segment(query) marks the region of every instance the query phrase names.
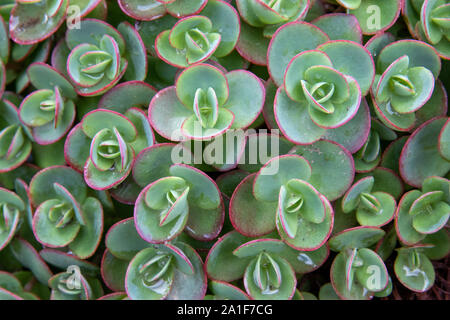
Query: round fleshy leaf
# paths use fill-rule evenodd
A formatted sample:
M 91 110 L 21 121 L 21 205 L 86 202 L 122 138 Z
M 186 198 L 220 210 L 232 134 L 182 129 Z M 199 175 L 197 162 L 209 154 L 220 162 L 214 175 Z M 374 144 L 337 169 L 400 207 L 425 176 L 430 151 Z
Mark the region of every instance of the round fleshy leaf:
M 224 107 L 231 111 L 235 116 L 233 124 L 231 128 L 236 129 L 246 128 L 254 122 L 261 112 L 265 99 L 265 89 L 260 79 L 250 72 L 242 70 L 238 70 L 227 73 L 226 76 L 229 87 L 229 96 Z
M 253 186 L 253 192 L 256 199 L 263 201 L 274 202 L 278 200 L 279 191 L 282 185 L 283 185 L 292 179 L 299 179 L 308 181 L 311 176 L 311 166 L 305 158 L 297 155 L 286 155 L 273 158 L 266 163 L 256 175 Z
M 385 231 L 379 228 L 373 227 L 363 226 L 347 229 L 331 237 L 329 241 L 330 249 L 334 251 L 342 251 L 347 248 L 364 248 L 369 247 L 377 242 L 385 235 Z
M 121 157 L 121 162 L 122 167 L 116 165 L 114 170 L 109 170 L 103 171 L 96 168 L 90 157 L 86 162 L 84 169 L 84 178 L 87 185 L 91 188 L 97 190 L 106 190 L 111 188 L 119 184 L 127 178 L 131 171 L 134 161 L 135 156 L 134 151 L 132 148 L 124 143 L 121 144 L 127 149 L 126 153 L 129 157 Z M 120 152 L 123 154 L 123 151 Z
M 190 190 L 185 185 L 183 179 L 172 177 L 167 177 L 154 182 L 142 190 L 136 201 L 134 212 L 135 225 L 140 236 L 145 240 L 152 243 L 161 243 L 171 240 L 183 231 L 187 221 L 189 210 L 187 198 Z M 165 195 L 172 190 L 180 189 L 180 182 L 184 190 L 172 204 L 165 199 Z M 170 206 L 164 211 L 167 202 Z
M 170 176 L 169 170 L 172 164 L 177 163 L 182 163 L 186 162 L 190 163 L 193 156 L 190 151 L 181 145 L 178 145 L 170 143 L 163 143 L 161 144 L 156 144 L 141 151 L 137 158 L 133 167 L 133 177 L 137 184 L 142 187 L 146 187 L 150 183 L 164 177 Z M 190 161 L 183 161 L 188 159 Z
M 424 248 L 424 252 L 429 259 L 435 260 L 439 260 L 445 258 L 449 254 L 450 250 L 450 237 L 448 233 L 445 229 L 442 229 L 437 232 L 426 236 L 423 241 L 423 243 L 430 244 L 434 246 L 431 248 Z
M 133 218 L 129 218 L 118 222 L 111 227 L 106 235 L 105 243 L 108 250 L 116 257 L 123 260 L 130 260 L 141 250 L 149 246 L 148 242 L 144 241 L 139 235 L 136 230 Z M 127 241 L 123 241 L 123 239 L 127 239 Z
M 58 194 L 54 188 L 54 183 L 60 184 L 62 186 L 71 194 L 74 199 L 80 203 L 83 203 L 86 197 L 87 189 L 82 176 L 80 173 L 71 168 L 63 166 L 54 166 L 43 169 L 34 176 L 29 185 L 32 205 L 36 207 L 46 200 L 59 198 Z
M 267 63 L 267 52 L 269 45 L 270 39 L 266 38 L 263 34 L 261 29 L 253 27 L 242 21 L 241 24 L 241 29 L 239 39 L 236 45 L 236 49 L 242 57 L 256 65 L 261 65 L 265 66 Z
M 404 147 L 400 156 L 400 172 L 401 176 L 408 184 L 419 188 L 426 177 L 433 176 L 442 176 L 446 174 L 450 168 L 450 163 L 441 157 L 438 146 L 438 137 L 441 130 L 447 119 L 445 118 L 437 118 L 426 122 L 418 128 L 414 132 L 408 139 Z
M 176 94 L 175 85 L 162 90 L 155 95 L 151 101 L 148 112 L 149 116 L 149 120 L 153 128 L 162 136 L 172 141 L 183 141 L 185 138 L 181 132 L 181 128 L 183 124 L 189 117 L 193 116 L 193 110 L 189 110 L 181 103 Z
M 363 260 L 363 265 L 355 270 L 355 277 L 359 283 L 361 283 L 365 288 L 371 292 L 379 292 L 383 290 L 387 287 L 389 279 L 388 272 L 384 263 L 380 256 L 376 253 L 370 249 L 364 248 L 360 248 L 357 253 L 357 258 Z M 378 278 L 374 281 L 373 277 L 374 269 L 377 274 Z
M 348 189 L 344 196 L 342 200 L 342 208 L 344 213 L 348 213 L 356 209 L 360 203 L 362 194 L 371 192 L 374 184 L 374 178 L 371 176 L 364 178 L 355 183 L 352 187 Z
M 104 282 L 107 287 L 114 291 L 125 291 L 125 278 L 126 272 L 129 262 L 128 260 L 118 259 L 107 250 L 106 249 L 102 259 L 101 266 L 101 270 L 102 278 Z
M 96 19 L 83 19 L 80 23 L 79 28 L 72 28 L 67 31 L 66 36 L 66 42 L 68 46 L 72 51 L 77 45 L 84 44 L 98 45 L 100 40 L 104 35 L 108 35 L 114 39 L 117 43 L 119 51 L 123 53 L 125 50 L 125 42 L 123 38 L 119 32 L 106 22 Z
M 81 123 L 77 123 L 68 134 L 64 143 L 64 157 L 67 163 L 72 167 L 79 171 L 82 171 L 87 160 L 89 156 L 91 140 L 84 133 L 81 128 Z
M 137 20 L 151 21 L 160 18 L 166 14 L 166 9 L 163 3 L 156 0 L 145 1 L 127 0 L 119 0 L 118 3 L 122 11 L 129 16 Z
M 31 83 L 38 89 L 49 89 L 53 90 L 56 86 L 60 89 L 63 96 L 72 99 L 76 99 L 77 95 L 71 83 L 56 69 L 44 63 L 37 62 L 30 65 L 27 69 L 27 73 Z
M 410 131 L 414 127 L 416 119 L 415 114 L 411 113 L 401 114 L 395 111 L 390 101 L 382 102 L 376 101 L 372 95 L 371 100 L 375 113 L 380 121 L 386 126 L 391 129 L 398 131 L 405 132 Z
M 195 97 L 197 90 L 201 88 L 205 92 L 210 88 L 214 89 L 214 90 L 219 106 L 223 106 L 227 100 L 229 95 L 228 81 L 224 74 L 217 68 L 206 64 L 200 64 L 188 68 L 181 73 L 176 82 L 176 93 L 180 100 L 187 108 L 192 109 L 194 105 Z
M 354 153 L 360 149 L 364 144 L 368 137 L 370 131 L 371 121 L 369 109 L 368 105 L 365 99 L 362 99 L 361 104 L 355 116 L 348 122 L 342 126 L 334 129 L 328 129 L 323 137 L 328 140 L 334 141 L 340 144 L 351 153 Z
M 113 131 L 113 128 L 117 128 L 117 129 L 125 141 L 130 142 L 135 139 L 137 134 L 136 129 L 132 123 L 124 116 L 116 112 L 105 109 L 97 109 L 97 110 L 90 112 L 83 117 L 82 122 L 82 130 L 88 137 L 92 138 L 101 130 L 107 128 Z
M 46 0 L 42 4 L 41 1 L 34 3 L 27 3 L 19 2 L 13 7 L 9 21 L 9 27 L 10 37 L 16 42 L 20 44 L 33 44 L 44 40 L 51 36 L 59 27 L 64 22 L 66 15 L 66 11 L 69 4 L 69 0 L 55 1 Z M 52 15 L 48 12 L 53 4 L 54 7 Z
M 218 108 L 218 114 L 217 121 L 213 127 L 209 128 L 203 128 L 201 124 L 196 115 L 193 115 L 184 121 L 181 127 L 181 131 L 184 136 L 190 140 L 208 140 L 223 134 L 232 127 L 235 117 L 233 113 L 227 109 L 223 108 Z
M 174 278 L 170 292 L 166 299 L 169 300 L 202 300 L 205 295 L 207 287 L 207 279 L 202 260 L 196 251 L 188 245 L 182 242 L 176 242 L 177 249 L 184 254 L 185 259 L 188 259 L 193 269 L 192 274 L 183 272 L 177 267 L 174 271 Z
M 139 34 L 136 30 L 130 23 L 126 22 L 122 22 L 116 29 L 120 32 L 124 39 L 125 43 L 127 49 L 124 56 L 128 62 L 128 67 L 123 77 L 127 80 L 137 80 L 144 81 L 146 77 L 147 73 L 147 56 L 146 49 L 142 40 Z
M 53 275 L 50 269 L 32 245 L 25 240 L 20 238 L 15 238 L 11 243 L 11 248 L 12 252 L 17 260 L 25 267 L 29 269 L 33 274 L 36 279 L 42 284 L 47 285 L 48 281 L 51 277 Z
M 290 98 L 296 101 L 301 102 L 306 98 L 301 85 L 301 81 L 305 79 L 305 73 L 308 68 L 315 66 L 327 66 L 332 67 L 332 63 L 328 56 L 324 53 L 320 51 L 316 50 L 307 50 L 309 51 L 304 51 L 292 58 L 287 67 L 284 77 L 284 86 L 287 93 Z
M 276 202 L 269 203 L 258 201 L 253 195 L 252 190 L 255 174 L 246 177 L 242 181 L 236 188 L 231 198 L 229 206 L 231 222 L 237 231 L 247 236 L 260 236 L 269 233 L 275 229 L 275 218 L 277 207 Z
M 252 239 L 242 235 L 235 231 L 226 234 L 220 238 L 218 240 L 210 250 L 205 262 L 205 269 L 210 279 L 230 282 L 239 279 L 244 275 L 245 269 L 251 260 L 251 258 L 238 258 L 233 253 L 234 250 L 241 245 L 251 240 Z
M 254 257 L 258 255 L 262 252 L 266 252 L 270 254 L 281 254 L 286 248 L 285 244 L 281 240 L 273 239 L 257 239 L 245 243 L 241 245 L 233 251 L 234 255 L 240 258 Z
M 432 72 L 434 77 L 438 78 L 441 68 L 441 61 L 434 48 L 424 42 L 412 40 L 401 40 L 392 43 L 385 47 L 380 53 L 378 57 L 376 66 L 378 74 L 382 74 L 392 62 L 405 55 L 409 57 L 409 68 L 418 67 L 424 67 Z
M 147 108 L 152 98 L 157 92 L 153 87 L 142 81 L 130 81 L 119 84 L 103 95 L 98 104 L 98 108 L 112 110 L 123 114 L 129 109 L 134 107 Z
M 87 261 L 78 258 L 72 254 L 67 253 L 59 250 L 60 249 L 54 249 L 46 248 L 39 252 L 40 256 L 49 264 L 54 266 L 60 269 L 67 269 L 70 265 L 74 265 L 79 267 L 83 274 L 91 276 L 96 276 L 99 272 L 99 268 L 95 265 Z
M 247 293 L 243 292 L 242 290 L 235 286 L 227 282 L 215 280 L 214 280 L 209 283 L 210 290 L 214 293 L 212 294 L 219 299 L 236 300 L 250 300 L 250 298 Z
M 338 198 L 347 190 L 354 178 L 354 166 L 352 157 L 347 150 L 340 145 L 334 142 L 325 140 L 322 140 L 307 146 L 296 146 L 290 151 L 303 157 L 311 164 L 312 174 L 308 181 L 317 188 L 318 191 L 332 201 Z M 330 182 L 332 178 L 333 183 Z
M 341 13 L 336 13 L 332 14 L 323 15 L 311 22 L 318 27 L 323 31 L 329 36 L 330 40 L 346 40 L 353 41 L 358 43 L 362 43 L 362 32 L 358 21 L 355 16 L 347 14 Z

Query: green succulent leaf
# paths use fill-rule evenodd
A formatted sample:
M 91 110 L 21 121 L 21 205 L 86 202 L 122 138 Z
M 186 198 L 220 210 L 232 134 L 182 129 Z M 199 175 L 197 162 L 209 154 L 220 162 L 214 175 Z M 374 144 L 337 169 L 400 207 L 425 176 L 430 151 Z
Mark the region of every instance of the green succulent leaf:
M 417 292 L 423 292 L 429 290 L 434 283 L 435 277 L 435 272 L 433 266 L 427 256 L 418 248 L 411 247 L 411 248 L 406 247 L 398 250 L 398 254 L 394 264 L 394 271 L 399 281 L 405 286 L 411 290 Z

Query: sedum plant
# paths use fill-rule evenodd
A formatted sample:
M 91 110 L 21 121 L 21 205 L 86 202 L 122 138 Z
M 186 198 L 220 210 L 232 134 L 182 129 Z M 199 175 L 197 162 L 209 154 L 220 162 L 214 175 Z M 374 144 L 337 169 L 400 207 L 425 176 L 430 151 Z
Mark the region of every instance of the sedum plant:
M 443 0 L 17 0 L 5 0 L 0 2 L 0 300 L 295 300 L 329 300 L 447 300 L 450 200 L 450 124 L 448 107 L 449 69 L 449 2 Z
M 103 228 L 103 209 L 100 201 L 93 197 L 88 197 L 86 185 L 81 174 L 68 167 L 57 166 L 44 169 L 38 172 L 31 181 L 29 191 L 32 202 L 36 208 L 33 217 L 33 231 L 37 240 L 45 246 L 55 248 L 69 247 L 75 256 L 85 259 L 94 254 L 100 242 Z
M 220 0 L 211 0 L 206 6 L 198 15 L 189 16 L 178 20 L 174 26 L 169 30 L 165 30 L 159 34 L 155 41 L 155 47 L 158 57 L 169 64 L 180 68 L 184 68 L 193 64 L 205 61 L 212 56 L 219 58 L 228 55 L 234 48 L 239 36 L 240 26 L 239 18 L 234 8 L 227 3 Z M 219 19 L 219 15 L 223 15 L 224 19 Z

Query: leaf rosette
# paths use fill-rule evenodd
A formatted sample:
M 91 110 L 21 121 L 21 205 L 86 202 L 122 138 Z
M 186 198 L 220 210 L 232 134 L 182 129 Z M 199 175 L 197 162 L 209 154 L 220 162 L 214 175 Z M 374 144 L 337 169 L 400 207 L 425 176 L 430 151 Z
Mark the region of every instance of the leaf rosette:
M 350 300 L 365 300 L 370 299 L 373 295 L 381 292 L 386 289 L 389 283 L 389 276 L 385 264 L 378 254 L 369 248 L 377 243 L 386 234 L 383 230 L 376 227 L 362 226 L 353 228 L 347 229 L 333 236 L 329 241 L 330 249 L 339 253 L 335 258 L 332 264 L 330 272 L 331 283 L 336 293 L 341 299 Z
M 104 109 L 97 109 L 85 115 L 80 123 L 72 129 L 65 142 L 65 156 L 68 163 L 77 170 L 84 171 L 85 182 L 92 188 L 98 190 L 110 189 L 118 185 L 127 178 L 132 168 L 136 154 L 144 148 L 153 144 L 154 138 L 149 123 L 140 110 L 131 107 L 123 115 L 115 111 Z
M 436 277 L 434 267 L 430 260 L 424 252 L 426 250 L 426 246 L 420 245 L 409 247 L 404 247 L 397 249 L 397 256 L 394 265 L 394 271 L 399 281 L 410 290 L 417 292 L 424 292 L 430 289 L 433 285 Z
M 426 238 L 427 235 L 436 233 L 444 227 L 450 216 L 450 198 L 449 193 L 450 183 L 448 179 L 437 177 L 430 177 L 424 180 L 421 191 L 417 190 L 410 191 L 403 195 L 398 207 L 395 222 L 397 234 L 401 242 L 407 245 L 414 245 Z
M 189 16 L 178 20 L 171 29 L 161 32 L 155 40 L 155 49 L 159 58 L 172 65 L 181 68 L 185 68 L 191 65 L 205 61 L 213 56 L 217 58 L 223 57 L 229 54 L 234 48 L 238 40 L 240 29 L 240 25 L 239 16 L 234 8 L 226 2 L 219 0 L 213 0 L 208 2 L 205 8 L 197 15 Z
M 143 300 L 184 299 L 201 299 L 205 296 L 207 284 L 206 276 L 203 270 L 203 264 L 197 253 L 189 246 L 181 242 L 177 242 L 174 244 L 154 245 L 139 252 L 129 263 L 126 273 L 125 285 L 126 291 L 130 299 Z
M 344 124 L 352 118 L 358 109 L 361 98 L 361 91 L 355 79 L 336 70 L 327 54 L 321 51 L 316 50 L 312 51 L 306 51 L 301 53 L 292 59 L 286 70 L 284 82 L 285 93 L 293 100 L 299 103 L 306 103 L 308 112 L 311 119 L 317 126 L 328 129 L 338 127 Z
M 99 245 L 103 229 L 103 210 L 100 201 L 87 195 L 88 190 L 81 174 L 69 167 L 53 166 L 42 170 L 35 175 L 30 184 L 30 194 L 31 200 L 36 209 L 33 218 L 33 231 L 37 240 L 46 247 L 57 248 L 67 247 L 78 257 L 84 259 L 92 256 Z
M 106 250 L 101 263 L 101 271 L 104 282 L 110 289 L 116 292 L 126 292 L 129 298 L 139 300 L 203 299 L 206 293 L 207 281 L 203 266 L 203 262 L 195 250 L 190 246 L 178 239 L 162 244 L 150 244 L 141 238 L 136 229 L 133 217 L 118 222 L 111 227 L 106 236 Z M 123 241 L 124 237 L 128 240 Z
M 366 127 L 364 114 L 365 110 L 360 111 L 360 116 L 356 117 L 360 108 L 362 98 L 369 90 L 374 78 L 375 72 L 374 63 L 369 51 L 356 42 L 345 40 L 335 40 L 326 42 L 325 35 L 317 27 L 304 23 L 286 25 L 279 29 L 272 39 L 268 54 L 268 64 L 270 73 L 275 82 L 280 86 L 275 96 L 274 109 L 275 119 L 280 129 L 287 138 L 297 144 L 310 144 L 325 136 L 336 136 L 337 141 L 348 140 L 343 132 L 336 130 L 347 125 L 347 129 L 358 127 Z M 290 36 L 298 34 L 299 40 L 307 37 L 307 33 L 313 32 L 314 36 L 307 41 L 312 42 L 315 38 L 315 46 L 293 49 L 288 55 L 292 57 L 288 62 L 282 52 Z M 280 55 L 284 59 L 277 59 Z M 349 60 L 350 56 L 354 61 Z
M 179 76 L 175 85 L 161 91 L 151 100 L 149 108 L 149 120 L 155 130 L 164 137 L 173 141 L 191 140 L 207 140 L 221 135 L 230 129 L 240 129 L 248 127 L 260 115 L 265 99 L 265 89 L 260 79 L 248 71 L 240 70 L 231 71 L 225 74 L 216 67 L 205 64 L 199 64 L 186 68 Z
M 246 220 L 241 217 L 243 210 L 252 201 L 256 203 L 260 202 L 261 210 L 269 221 L 275 219 L 275 225 L 282 240 L 297 250 L 315 250 L 322 246 L 328 238 L 332 230 L 334 212 L 327 198 L 323 195 L 309 182 L 312 174 L 311 166 L 306 159 L 297 155 L 286 155 L 272 158 L 257 172 L 254 178 L 250 196 L 244 183 L 238 186 L 231 200 L 231 207 L 234 213 L 230 218 L 239 230 L 249 230 L 253 229 Z M 271 224 L 267 225 L 258 226 L 256 233 L 269 228 Z M 311 237 L 303 238 L 306 230 L 310 233 Z M 268 229 L 265 233 L 272 231 Z
M 168 176 L 156 180 L 143 189 L 138 198 L 135 205 L 134 216 L 136 227 L 142 238 L 151 243 L 161 243 L 172 240 L 181 233 L 184 229 L 195 237 L 204 240 L 211 240 L 220 232 L 223 222 L 223 208 L 222 197 L 215 182 L 202 172 L 190 166 L 179 164 L 175 164 L 170 167 Z
M 67 30 L 65 40 L 54 53 L 55 66 L 62 74 L 67 74 L 79 96 L 95 96 L 100 95 L 112 88 L 123 76 L 128 80 L 144 80 L 147 72 L 147 59 L 144 45 L 140 36 L 134 28 L 129 23 L 124 22 L 119 25 L 117 30 L 110 25 L 102 21 L 94 19 L 85 19 L 80 22 L 80 29 L 72 28 Z
M 382 123 L 394 130 L 399 131 L 409 131 L 415 126 L 416 118 L 416 114 L 432 97 L 436 80 L 440 72 L 441 66 L 440 58 L 434 49 L 424 42 L 411 40 L 400 40 L 392 43 L 383 48 L 379 54 L 377 61 L 377 74 L 371 90 L 371 94 L 375 112 Z
M 368 176 L 358 181 L 347 191 L 342 200 L 342 211 L 345 213 L 349 213 L 356 210 L 356 218 L 359 223 L 364 226 L 369 226 L 380 227 L 389 223 L 394 217 L 396 209 L 396 202 L 394 197 L 386 192 L 372 191 L 375 180 L 373 176 Z
M 49 286 L 51 289 L 51 293 L 50 300 L 94 300 L 103 295 L 103 290 L 98 279 L 86 276 L 81 273 L 76 271 L 72 272 L 68 271 L 59 273 L 50 278 L 48 282 Z
M 67 79 L 55 69 L 43 63 L 34 63 L 28 68 L 28 72 L 31 83 L 39 90 L 30 93 L 22 102 L 18 113 L 23 124 L 29 127 L 35 141 L 44 145 L 53 144 L 62 138 L 70 129 L 75 119 L 75 105 L 72 99 L 76 99 L 77 95 L 73 87 Z

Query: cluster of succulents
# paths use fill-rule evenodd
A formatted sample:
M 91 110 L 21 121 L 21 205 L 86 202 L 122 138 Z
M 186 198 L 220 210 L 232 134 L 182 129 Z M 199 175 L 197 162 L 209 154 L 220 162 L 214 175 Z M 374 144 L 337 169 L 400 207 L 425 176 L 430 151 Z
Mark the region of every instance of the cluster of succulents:
M 46 299 L 63 300 L 187 299 L 276 300 L 364 300 L 412 294 L 419 296 L 435 287 L 436 299 L 448 296 L 448 289 L 439 288 L 437 263 L 446 259 L 450 251 L 450 126 L 447 91 L 450 87 L 450 2 L 446 0 L 8 0 L 0 2 L 0 300 Z

